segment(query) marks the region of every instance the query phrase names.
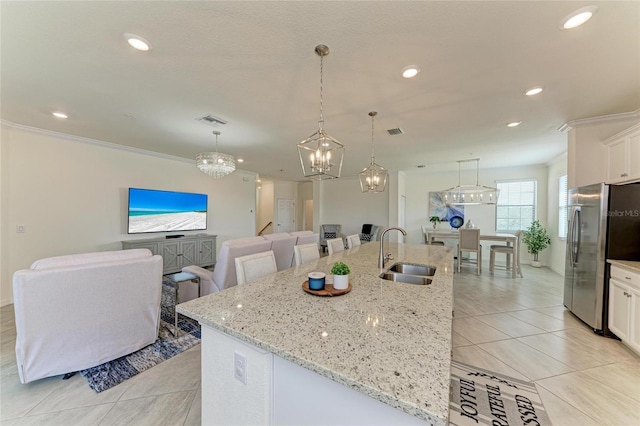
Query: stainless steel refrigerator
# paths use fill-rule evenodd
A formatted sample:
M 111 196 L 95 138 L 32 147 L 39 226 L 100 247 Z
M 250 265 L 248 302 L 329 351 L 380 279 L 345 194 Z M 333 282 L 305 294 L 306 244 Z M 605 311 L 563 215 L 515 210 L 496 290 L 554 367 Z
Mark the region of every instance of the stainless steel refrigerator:
M 599 333 L 609 335 L 607 320 L 609 266 L 605 259 L 631 260 L 640 261 L 640 183 L 623 185 L 614 185 L 596 184 L 569 190 L 569 222 L 566 251 L 564 291 L 564 305 L 579 318 Z

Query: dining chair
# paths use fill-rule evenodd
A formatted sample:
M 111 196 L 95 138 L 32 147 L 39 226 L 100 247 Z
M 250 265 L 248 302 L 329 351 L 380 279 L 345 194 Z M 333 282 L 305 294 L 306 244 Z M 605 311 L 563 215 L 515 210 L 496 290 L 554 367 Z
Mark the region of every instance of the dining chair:
M 235 257 L 235 262 L 238 285 L 245 284 L 252 281 L 267 275 L 272 274 L 277 272 L 277 267 L 274 252 L 271 250 L 267 251 L 239 257 Z
M 347 247 L 349 249 L 361 245 L 360 236 L 357 234 L 351 234 L 353 235 L 349 235 L 346 237 Z
M 425 244 L 429 244 L 428 237 L 428 229 L 425 225 L 421 225 L 423 236 L 424 242 Z M 430 244 L 433 245 L 440 245 L 444 246 L 446 244 L 442 241 L 438 241 L 432 240 Z
M 476 258 L 475 263 L 470 258 L 468 263 L 474 263 L 477 265 L 477 274 L 480 276 L 482 259 L 482 247 L 480 244 L 480 229 L 471 229 L 461 228 L 459 231 L 459 239 L 457 252 L 458 260 L 458 272 L 461 272 L 461 265 L 464 260 L 462 257 L 462 252 L 476 253 Z
M 490 271 L 493 272 L 496 266 L 495 263 L 495 254 L 506 254 L 506 264 L 505 269 L 510 270 L 516 267 L 516 274 L 520 275 L 523 279 L 523 275 L 520 262 L 520 250 L 518 250 L 518 255 L 516 259 L 515 252 L 516 245 L 520 245 L 524 231 L 521 230 L 515 233 L 517 240 L 513 246 L 501 245 L 490 245 Z
M 294 246 L 294 251 L 295 265 L 298 266 L 303 264 L 320 258 L 320 255 L 317 243 L 308 243 Z
M 344 251 L 344 242 L 342 238 L 334 238 L 332 239 L 327 239 L 328 254 L 331 255 L 335 253 L 341 252 Z

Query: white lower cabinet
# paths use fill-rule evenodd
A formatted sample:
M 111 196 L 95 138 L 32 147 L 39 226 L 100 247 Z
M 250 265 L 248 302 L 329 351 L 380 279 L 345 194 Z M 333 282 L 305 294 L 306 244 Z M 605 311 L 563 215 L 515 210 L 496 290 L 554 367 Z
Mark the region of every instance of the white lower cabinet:
M 201 425 L 306 425 L 310 426 L 351 425 L 427 425 L 426 421 L 393 407 L 353 389 L 255 346 L 230 336 L 202 323 L 202 362 L 201 367 L 202 405 Z
M 611 265 L 611 271 L 609 283 L 609 306 L 608 325 L 610 330 L 627 345 L 636 352 L 640 354 L 640 274 L 632 270 L 615 265 Z

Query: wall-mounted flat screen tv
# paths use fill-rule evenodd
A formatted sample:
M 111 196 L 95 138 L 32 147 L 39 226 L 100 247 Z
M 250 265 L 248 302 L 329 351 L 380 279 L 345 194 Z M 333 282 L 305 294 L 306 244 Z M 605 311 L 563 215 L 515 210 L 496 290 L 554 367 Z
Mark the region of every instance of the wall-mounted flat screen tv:
M 207 209 L 208 195 L 201 194 L 134 188 L 129 188 L 128 205 L 128 234 L 201 230 L 205 230 L 207 226 Z

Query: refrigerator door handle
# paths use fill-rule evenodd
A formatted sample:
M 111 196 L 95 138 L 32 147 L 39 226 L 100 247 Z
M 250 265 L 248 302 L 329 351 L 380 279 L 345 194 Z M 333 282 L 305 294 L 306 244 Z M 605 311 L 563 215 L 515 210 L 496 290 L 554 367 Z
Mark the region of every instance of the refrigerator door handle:
M 578 261 L 578 255 L 580 247 L 581 239 L 581 206 L 573 206 L 572 213 L 569 226 L 570 238 L 569 240 L 570 244 L 570 250 L 571 256 L 570 258 L 572 266 L 575 267 Z

